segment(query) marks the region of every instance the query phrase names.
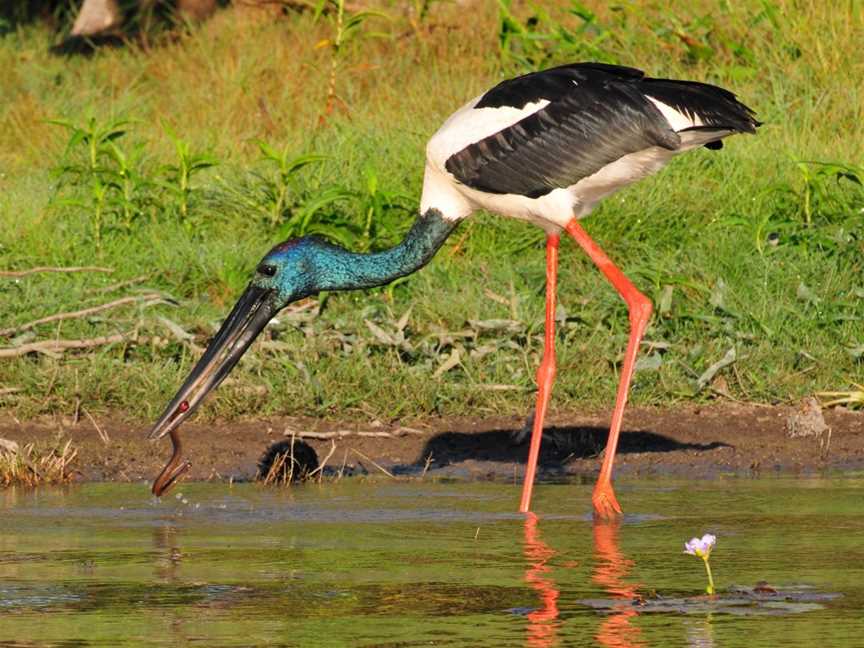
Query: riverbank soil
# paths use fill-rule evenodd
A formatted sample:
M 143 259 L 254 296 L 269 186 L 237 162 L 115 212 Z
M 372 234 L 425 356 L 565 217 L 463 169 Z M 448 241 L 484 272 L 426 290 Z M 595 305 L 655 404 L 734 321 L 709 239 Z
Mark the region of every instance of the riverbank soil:
M 193 465 L 184 480 L 254 480 L 259 460 L 271 444 L 292 438 L 313 446 L 326 476 L 370 474 L 435 478 L 521 480 L 528 444 L 514 444 L 510 435 L 521 428 L 525 421 L 513 417 L 461 418 L 435 418 L 386 424 L 379 422 L 339 422 L 292 418 L 190 424 L 182 428 L 183 452 Z M 627 412 L 616 462 L 616 475 L 665 475 L 694 478 L 724 474 L 811 473 L 864 469 L 864 413 L 839 409 L 824 411 L 824 426 L 819 415 L 815 424 L 797 407 L 717 404 L 668 408 L 633 408 Z M 90 420 L 46 419 L 20 423 L 7 414 L 0 423 L 0 437 L 21 443 L 45 444 L 71 440 L 78 453 L 74 466 L 81 481 L 150 481 L 156 476 L 171 454 L 170 441 L 146 442 L 147 425 L 124 423 L 121 416 Z M 608 413 L 571 413 L 553 415 L 545 430 L 541 455 L 540 480 L 596 476 L 607 433 Z

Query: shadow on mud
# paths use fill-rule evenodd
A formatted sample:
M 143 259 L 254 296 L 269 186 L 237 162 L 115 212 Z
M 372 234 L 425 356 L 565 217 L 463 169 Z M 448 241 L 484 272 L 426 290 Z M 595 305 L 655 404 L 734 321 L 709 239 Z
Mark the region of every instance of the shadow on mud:
M 398 466 L 397 470 L 403 474 L 414 474 L 420 471 L 433 469 L 437 470 L 465 462 L 480 463 L 524 464 L 527 457 L 527 443 L 516 444 L 512 439 L 513 430 L 499 429 L 478 433 L 442 432 L 430 439 L 414 464 Z M 580 459 L 600 458 L 609 431 L 607 427 L 565 426 L 561 427 L 547 427 L 544 431 L 539 463 L 546 473 L 565 472 L 567 463 Z M 707 443 L 685 443 L 651 431 L 622 431 L 618 449 L 619 456 L 631 453 L 662 453 L 683 450 L 706 451 L 733 446 L 719 441 Z M 491 472 L 501 470 L 490 466 Z

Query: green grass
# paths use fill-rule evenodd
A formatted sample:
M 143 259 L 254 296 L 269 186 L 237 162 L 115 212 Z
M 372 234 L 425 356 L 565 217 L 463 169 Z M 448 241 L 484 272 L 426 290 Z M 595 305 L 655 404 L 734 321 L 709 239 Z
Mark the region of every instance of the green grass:
M 152 419 L 178 386 L 204 342 L 238 296 L 260 256 L 281 237 L 319 231 L 360 250 L 392 245 L 408 229 L 420 193 L 424 143 L 451 111 L 507 74 L 573 60 L 596 59 L 641 67 L 652 75 L 706 80 L 733 89 L 765 122 L 757 137 L 734 137 L 721 152 L 697 151 L 677 159 L 663 172 L 608 199 L 584 224 L 657 307 L 632 395 L 634 403 L 664 404 L 714 398 L 718 389 L 739 400 L 772 402 L 849 388 L 864 375 L 864 157 L 864 60 L 837 46 L 864 40 L 864 7 L 855 0 L 830 4 L 760 0 L 723 4 L 701 0 L 658 4 L 545 3 L 542 13 L 522 3 L 478 3 L 469 13 L 447 3 L 383 4 L 387 19 L 368 17 L 335 49 L 335 17 L 228 8 L 191 33 L 150 46 L 100 52 L 91 59 L 57 59 L 46 54 L 52 35 L 40 26 L 21 27 L 0 39 L 0 170 L 0 269 L 92 265 L 114 267 L 114 273 L 40 274 L 0 281 L 0 329 L 142 291 L 162 290 L 166 302 L 124 306 L 92 316 L 39 326 L 14 343 L 131 333 L 127 343 L 83 351 L 0 359 L 0 406 L 20 417 L 71 411 L 81 401 L 92 411 L 118 411 L 135 420 Z M 298 414 L 375 417 L 526 412 L 531 405 L 534 372 L 541 352 L 544 278 L 543 233 L 530 226 L 481 214 L 460 226 L 430 266 L 394 286 L 369 292 L 326 295 L 318 318 L 283 317 L 204 410 L 205 415 Z M 628 325 L 626 307 L 581 253 L 565 243 L 561 252 L 559 369 L 553 408 L 611 406 Z M 736 360 L 717 374 L 722 380 L 700 389 L 699 376 L 734 348 Z M 107 293 L 99 289 L 143 275 L 147 278 Z M 448 371 L 436 372 L 455 352 L 460 362 Z

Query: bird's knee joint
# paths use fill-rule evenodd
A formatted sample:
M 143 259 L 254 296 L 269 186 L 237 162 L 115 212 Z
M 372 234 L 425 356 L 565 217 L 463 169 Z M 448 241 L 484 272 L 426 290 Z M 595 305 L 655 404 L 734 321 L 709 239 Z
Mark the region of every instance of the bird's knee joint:
M 650 318 L 653 311 L 653 306 L 651 301 L 646 297 L 640 293 L 637 299 L 630 305 L 629 312 L 631 323 L 635 324 L 646 323 Z
M 556 371 L 556 366 L 554 362 L 548 362 L 544 360 L 538 368 L 537 371 L 536 377 L 538 384 L 542 384 L 550 382 L 555 379 Z

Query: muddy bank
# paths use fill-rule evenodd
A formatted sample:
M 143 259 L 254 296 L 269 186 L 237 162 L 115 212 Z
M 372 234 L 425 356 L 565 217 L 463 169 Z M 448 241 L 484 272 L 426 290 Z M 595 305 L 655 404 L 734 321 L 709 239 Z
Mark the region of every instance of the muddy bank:
M 313 419 L 291 418 L 190 425 L 183 427 L 184 453 L 194 463 L 185 480 L 247 480 L 255 477 L 258 461 L 269 445 L 295 435 L 309 443 L 326 463 L 327 475 L 341 470 L 348 475 L 389 472 L 395 475 L 509 480 L 521 478 L 528 445 L 514 445 L 509 435 L 523 426 L 523 419 L 495 418 L 444 418 L 386 424 L 378 422 L 326 422 Z M 823 413 L 828 430 L 817 432 L 796 408 L 723 404 L 669 409 L 633 408 L 626 414 L 617 463 L 617 475 L 670 475 L 695 478 L 720 474 L 810 473 L 864 468 L 864 414 L 837 409 Z M 20 423 L 7 414 L 0 424 L 0 437 L 23 443 L 71 439 L 80 452 L 76 464 L 82 480 L 130 481 L 153 480 L 172 452 L 167 439 L 155 444 L 145 441 L 146 426 L 123 423 L 116 419 L 95 419 L 103 434 L 85 417 L 75 424 L 62 419 Z M 541 457 L 541 480 L 596 475 L 607 432 L 608 413 L 558 413 L 547 423 Z

